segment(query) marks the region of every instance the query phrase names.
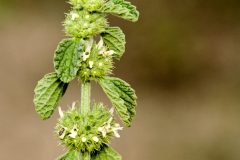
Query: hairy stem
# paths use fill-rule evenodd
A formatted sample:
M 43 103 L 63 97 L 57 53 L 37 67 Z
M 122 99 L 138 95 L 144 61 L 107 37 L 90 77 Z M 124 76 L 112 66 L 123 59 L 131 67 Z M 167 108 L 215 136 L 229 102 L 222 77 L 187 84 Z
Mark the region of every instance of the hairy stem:
M 90 111 L 90 105 L 91 89 L 91 83 L 89 82 L 84 82 L 83 84 L 82 82 L 81 91 L 81 113 L 85 114 Z

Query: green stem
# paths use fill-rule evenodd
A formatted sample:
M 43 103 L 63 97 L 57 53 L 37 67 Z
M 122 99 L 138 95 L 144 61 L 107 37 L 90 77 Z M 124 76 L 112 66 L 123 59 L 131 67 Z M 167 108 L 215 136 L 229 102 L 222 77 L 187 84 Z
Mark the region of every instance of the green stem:
M 91 89 L 91 83 L 89 82 L 84 82 L 83 84 L 82 82 L 81 91 L 81 113 L 85 114 L 90 111 L 90 105 Z

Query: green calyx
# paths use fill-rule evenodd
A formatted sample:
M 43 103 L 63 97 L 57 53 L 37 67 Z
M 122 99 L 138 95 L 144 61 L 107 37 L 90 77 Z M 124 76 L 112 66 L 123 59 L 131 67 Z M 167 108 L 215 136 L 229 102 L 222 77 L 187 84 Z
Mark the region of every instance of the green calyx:
M 97 44 L 94 42 L 90 40 L 90 42 L 89 42 L 85 52 L 82 54 L 82 58 L 81 65 L 79 72 L 79 76 L 82 81 L 85 82 L 92 80 L 96 80 L 97 81 L 103 78 L 111 73 L 113 66 L 113 57 L 112 57 L 115 52 L 113 50 L 109 50 L 103 45 L 103 41 L 102 40 Z
M 104 144 L 109 144 L 110 140 L 114 135 L 118 136 L 118 130 L 122 130 L 122 127 L 114 121 L 111 111 L 109 111 L 101 104 L 94 104 L 91 111 L 86 114 L 81 114 L 77 108 L 77 106 L 73 106 L 73 108 L 65 112 L 60 111 L 61 118 L 59 120 L 55 129 L 56 133 L 60 140 L 61 144 L 65 146 L 70 149 L 76 150 L 83 153 L 87 152 L 91 153 L 100 150 Z
M 68 13 L 64 22 L 65 31 L 67 35 L 74 37 L 81 38 L 89 38 L 102 32 L 104 32 L 105 29 L 108 25 L 107 19 L 105 18 L 105 14 L 100 13 L 90 12 L 86 10 L 82 10 L 78 9 L 77 10 L 73 10 L 69 13 Z

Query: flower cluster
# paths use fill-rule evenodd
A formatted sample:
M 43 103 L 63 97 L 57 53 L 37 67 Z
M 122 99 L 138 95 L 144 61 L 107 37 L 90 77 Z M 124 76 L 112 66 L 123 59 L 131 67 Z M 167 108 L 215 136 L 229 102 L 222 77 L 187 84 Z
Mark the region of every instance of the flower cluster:
M 70 36 L 80 38 L 89 38 L 104 31 L 107 26 L 108 28 L 108 24 L 107 20 L 103 14 L 95 12 L 91 12 L 87 10 L 78 9 L 74 9 L 68 13 L 64 22 L 65 30 L 66 34 Z
M 56 129 L 56 133 L 60 140 L 62 144 L 66 146 L 70 149 L 74 149 L 83 153 L 88 151 L 89 153 L 100 150 L 103 145 L 109 144 L 110 140 L 113 136 L 120 137 L 118 131 L 124 129 L 120 125 L 115 122 L 113 118 L 113 110 L 108 111 L 102 104 L 96 104 L 92 106 L 92 111 L 86 114 L 82 114 L 76 109 L 74 104 L 72 108 L 68 111 L 64 112 L 60 109 L 59 110 L 60 118 L 57 124 Z
M 81 79 L 81 80 L 85 81 L 101 79 L 103 77 L 111 73 L 113 66 L 113 60 L 112 56 L 113 56 L 115 52 L 112 50 L 108 50 L 106 46 L 104 46 L 104 43 L 102 39 L 101 38 L 98 44 L 97 44 L 93 42 L 93 39 L 90 39 L 85 51 L 82 55 L 82 59 L 81 66 L 79 71 L 79 75 Z

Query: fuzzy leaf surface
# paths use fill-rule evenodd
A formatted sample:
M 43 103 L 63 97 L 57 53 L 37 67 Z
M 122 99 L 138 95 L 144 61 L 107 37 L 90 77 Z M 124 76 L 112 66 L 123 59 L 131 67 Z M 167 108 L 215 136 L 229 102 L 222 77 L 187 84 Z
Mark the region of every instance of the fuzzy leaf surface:
M 101 35 L 103 39 L 104 42 L 109 49 L 115 51 L 114 57 L 119 60 L 122 56 L 125 51 L 125 45 L 126 43 L 125 36 L 122 30 L 118 27 L 108 27 L 110 28 L 106 28 L 105 33 L 104 31 Z
M 84 44 L 82 40 L 64 39 L 65 40 L 61 41 L 56 50 L 54 56 L 54 64 L 55 70 L 58 75 L 63 82 L 67 83 L 74 79 L 76 76 L 81 64 L 80 62 L 81 58 L 81 53 L 83 52 L 84 48 Z
M 134 5 L 133 6 L 130 2 L 123 0 L 110 0 L 104 5 L 103 10 L 103 12 L 112 14 L 114 15 L 130 21 L 135 22 L 138 20 L 139 16 L 139 12 Z
M 122 160 L 122 158 L 116 151 L 111 148 L 106 146 L 106 148 L 105 146 L 102 150 L 98 152 L 94 155 L 92 155 L 91 160 Z
M 45 75 L 38 83 L 34 91 L 35 93 L 34 100 L 35 108 L 37 112 L 41 117 L 43 120 L 50 118 L 54 111 L 54 110 L 58 104 L 58 103 L 60 99 L 64 94 L 67 88 L 68 84 L 64 83 L 58 78 L 56 73 L 50 73 L 46 75 Z
M 132 89 L 130 85 L 126 82 L 118 78 L 111 77 L 107 77 L 99 82 L 104 91 L 105 92 L 115 108 L 120 117 L 126 126 L 130 126 L 133 118 L 135 116 L 136 112 L 135 108 L 136 108 L 137 103 L 136 102 L 137 97 L 135 93 L 134 89 Z

